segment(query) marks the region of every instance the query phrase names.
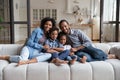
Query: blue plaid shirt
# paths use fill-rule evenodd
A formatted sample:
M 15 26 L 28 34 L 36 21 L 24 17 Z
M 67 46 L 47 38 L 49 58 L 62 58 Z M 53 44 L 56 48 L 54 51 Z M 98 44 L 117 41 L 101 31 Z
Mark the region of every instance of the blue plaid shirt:
M 82 45 L 83 46 L 87 47 L 87 46 L 92 46 L 92 42 L 90 39 L 86 34 L 82 32 L 81 30 L 78 29 L 72 29 L 70 30 L 70 34 L 68 34 L 68 38 L 70 38 L 68 39 L 69 40 L 69 42 L 72 42 L 70 44 L 72 44 L 72 47 L 78 47 Z M 69 39 L 70 39 L 70 40 Z
M 45 45 L 49 45 L 50 48 L 63 47 L 62 44 L 61 45 L 57 39 L 56 40 L 48 39 L 47 39 L 45 43 Z

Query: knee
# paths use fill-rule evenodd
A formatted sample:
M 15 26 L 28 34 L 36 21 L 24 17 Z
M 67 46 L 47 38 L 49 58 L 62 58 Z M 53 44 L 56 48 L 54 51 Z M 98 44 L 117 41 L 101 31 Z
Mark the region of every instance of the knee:
M 47 56 L 48 58 L 52 57 L 52 54 L 48 54 Z

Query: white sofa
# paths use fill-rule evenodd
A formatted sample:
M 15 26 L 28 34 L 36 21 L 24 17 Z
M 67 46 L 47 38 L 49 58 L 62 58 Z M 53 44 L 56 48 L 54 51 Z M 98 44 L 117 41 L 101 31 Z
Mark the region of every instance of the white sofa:
M 74 65 L 69 65 L 65 64 L 61 66 L 57 66 L 52 63 L 45 62 L 41 62 L 37 63 L 29 64 L 18 66 L 16 66 L 16 63 L 9 63 L 8 61 L 4 60 L 0 60 L 0 80 L 120 80 L 120 60 L 116 59 L 109 59 L 105 61 L 100 61 L 88 62 L 84 64 L 76 62 Z M 0 44 L 0 55 L 8 54 L 9 55 L 14 55 L 19 54 L 20 48 L 21 50 L 22 45 L 18 44 Z M 94 46 L 101 49 L 107 53 L 109 52 L 110 48 L 114 45 L 120 45 L 120 43 L 95 43 Z

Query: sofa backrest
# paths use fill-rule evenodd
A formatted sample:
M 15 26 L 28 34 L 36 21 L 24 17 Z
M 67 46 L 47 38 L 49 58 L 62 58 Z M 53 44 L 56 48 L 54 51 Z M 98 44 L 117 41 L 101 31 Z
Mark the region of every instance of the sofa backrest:
M 93 45 L 94 47 L 102 50 L 107 54 L 108 54 L 111 47 L 109 44 L 105 43 L 94 43 Z
M 22 47 L 22 44 L 0 44 L 0 55 L 18 55 L 19 54 Z
M 11 55 L 18 55 L 19 54 L 21 49 L 23 46 L 23 44 L 0 44 L 0 55 L 8 55 L 6 54 Z M 94 47 L 102 50 L 106 53 L 108 54 L 110 50 L 111 47 L 115 45 L 120 45 L 120 42 L 113 42 L 109 43 L 94 43 L 93 45 Z

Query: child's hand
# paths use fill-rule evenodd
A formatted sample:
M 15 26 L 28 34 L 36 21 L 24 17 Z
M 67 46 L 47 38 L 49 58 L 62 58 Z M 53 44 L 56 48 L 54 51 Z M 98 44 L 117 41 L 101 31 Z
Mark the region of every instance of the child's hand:
M 77 50 L 77 48 L 71 48 L 72 53 L 73 52 L 76 52 Z
M 74 55 L 74 52 L 70 52 L 69 56 L 70 54 L 70 56 Z
M 42 47 L 46 50 L 49 49 L 49 45 L 45 45 Z

